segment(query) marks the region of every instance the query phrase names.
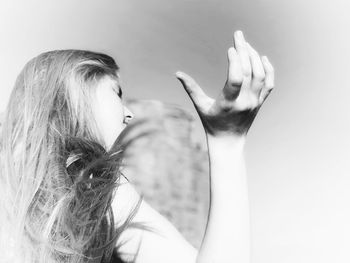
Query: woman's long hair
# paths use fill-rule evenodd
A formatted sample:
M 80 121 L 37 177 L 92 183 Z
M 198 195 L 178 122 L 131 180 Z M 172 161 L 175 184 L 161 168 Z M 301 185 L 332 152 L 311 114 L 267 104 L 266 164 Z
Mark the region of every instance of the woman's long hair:
M 110 204 L 119 179 L 122 152 L 114 149 L 106 151 L 94 119 L 91 104 L 98 81 L 107 76 L 117 83 L 117 73 L 118 67 L 113 59 L 106 55 L 87 51 L 73 50 L 62 50 L 43 53 L 28 62 L 18 77 L 7 107 L 1 134 L 0 205 L 0 262 L 42 263 L 59 262 L 71 263 L 86 262 L 109 262 L 119 231 L 115 229 L 113 215 Z

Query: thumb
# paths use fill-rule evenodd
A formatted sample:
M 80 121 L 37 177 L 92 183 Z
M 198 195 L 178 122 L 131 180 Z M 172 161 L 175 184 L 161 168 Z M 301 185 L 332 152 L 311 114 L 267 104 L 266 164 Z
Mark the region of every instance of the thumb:
M 197 109 L 201 109 L 203 105 L 204 102 L 208 97 L 194 79 L 185 73 L 180 71 L 177 71 L 175 75 L 179 81 L 180 81 L 184 88 L 187 93 L 191 99 L 194 105 Z

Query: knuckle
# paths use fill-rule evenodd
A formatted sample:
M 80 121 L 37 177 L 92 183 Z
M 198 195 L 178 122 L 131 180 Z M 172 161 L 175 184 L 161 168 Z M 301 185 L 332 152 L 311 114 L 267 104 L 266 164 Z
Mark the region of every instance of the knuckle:
M 195 89 L 197 85 L 196 84 L 193 80 L 189 80 L 188 82 L 188 86 L 192 89 Z
M 221 102 L 220 100 L 219 107 L 226 112 L 231 110 L 232 108 L 232 103 L 226 100 L 222 100 Z
M 230 77 L 228 81 L 228 85 L 233 86 L 241 86 L 243 81 L 243 77 L 235 76 L 231 76 L 233 77 Z
M 247 45 L 246 46 L 246 42 L 240 41 L 239 40 L 236 44 L 237 48 L 239 48 L 246 49 Z
M 242 81 L 240 80 L 230 80 L 230 82 L 229 80 L 227 84 L 229 84 L 227 85 L 234 88 L 242 86 Z
M 250 77 L 252 73 L 250 69 L 243 69 L 242 72 L 244 77 Z
M 250 77 L 252 73 L 252 70 L 250 65 L 247 64 L 249 63 L 242 63 L 242 73 L 244 77 Z
M 232 88 L 236 89 L 241 86 L 241 83 L 239 82 L 229 82 L 228 85 L 231 89 Z
M 265 74 L 261 72 L 255 72 L 254 75 L 254 79 L 259 82 L 263 82 L 265 79 Z
M 234 48 L 230 48 L 227 52 L 227 56 L 229 61 L 234 61 L 236 59 L 237 55 L 237 54 Z
M 235 55 L 236 51 L 234 47 L 230 47 L 227 52 L 229 56 Z

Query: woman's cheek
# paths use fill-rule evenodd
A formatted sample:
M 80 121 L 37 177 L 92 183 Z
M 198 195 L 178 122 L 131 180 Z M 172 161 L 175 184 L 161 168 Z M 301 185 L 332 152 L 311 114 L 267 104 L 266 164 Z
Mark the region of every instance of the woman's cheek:
M 100 89 L 100 92 L 97 92 L 96 100 L 93 106 L 96 120 L 98 126 L 105 142 L 106 146 L 111 146 L 124 128 L 124 114 L 123 105 L 120 99 L 115 96 L 114 92 L 107 92 L 112 90 L 106 90 Z

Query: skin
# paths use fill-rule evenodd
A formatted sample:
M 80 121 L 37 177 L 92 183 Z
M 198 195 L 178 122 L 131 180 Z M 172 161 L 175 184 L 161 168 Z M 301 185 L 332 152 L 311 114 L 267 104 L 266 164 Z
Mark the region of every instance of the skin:
M 122 131 L 133 118 L 133 114 L 124 104 L 123 106 L 121 87 L 113 80 L 107 76 L 100 80 L 96 89 L 95 94 L 95 99 L 92 106 L 93 111 L 96 121 L 105 144 L 106 148 L 109 149 Z
M 199 251 L 193 248 L 170 223 L 156 211 L 143 201 L 133 221 L 145 223 L 152 228 L 153 232 L 137 229 L 128 229 L 122 233 L 119 242 L 121 253 L 125 253 L 124 260 L 132 259 L 125 254 L 133 254 L 137 253 L 136 262 L 169 262 L 207 263 L 218 262 L 229 262 L 246 263 L 250 262 L 250 244 L 249 207 L 244 156 L 244 147 L 247 133 L 258 111 L 274 86 L 274 70 L 268 59 L 259 55 L 245 40 L 241 31 L 234 32 L 233 46 L 228 50 L 228 66 L 227 79 L 223 88 L 215 99 L 207 96 L 193 78 L 182 72 L 177 72 L 176 76 L 180 81 L 193 103 L 202 122 L 206 135 L 208 149 L 210 172 L 210 207 L 205 234 Z M 118 96 L 112 97 L 112 87 L 107 81 L 100 84 L 95 105 L 96 118 L 106 142 L 110 145 L 125 126 L 124 119 L 131 117 Z M 130 212 L 138 200 L 139 196 L 133 187 L 124 179 L 124 184 L 118 189 L 112 206 L 116 216 L 116 223 L 122 222 Z

